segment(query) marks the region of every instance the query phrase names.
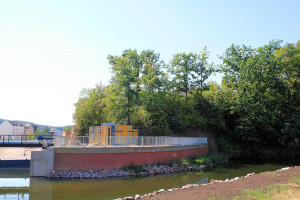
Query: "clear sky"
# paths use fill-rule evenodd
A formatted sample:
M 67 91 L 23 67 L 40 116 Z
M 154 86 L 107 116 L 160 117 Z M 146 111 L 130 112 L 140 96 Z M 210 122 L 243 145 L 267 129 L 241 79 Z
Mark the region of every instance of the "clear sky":
M 279 39 L 286 43 L 296 43 L 300 38 L 300 0 L 283 0 L 279 1 L 273 0 L 238 0 L 234 1 L 214 0 L 180 0 L 124 0 L 116 1 L 84 0 L 80 1 L 72 0 L 32 0 L 0 0 L 0 118 L 15 120 L 23 120 L 48 125 L 68 125 L 73 124 L 72 115 L 74 111 L 74 105 L 77 101 L 82 88 L 90 88 L 101 81 L 104 85 L 109 82 L 111 75 L 107 59 L 108 55 L 120 55 L 124 49 L 135 49 L 139 51 L 151 49 L 160 54 L 162 58 L 167 64 L 175 53 L 188 52 L 199 53 L 205 45 L 211 53 L 209 59 L 215 63 L 221 63 L 217 55 L 222 55 L 231 44 L 248 45 L 254 47 L 262 46 L 273 39 Z M 212 79 L 220 82 L 220 75 Z

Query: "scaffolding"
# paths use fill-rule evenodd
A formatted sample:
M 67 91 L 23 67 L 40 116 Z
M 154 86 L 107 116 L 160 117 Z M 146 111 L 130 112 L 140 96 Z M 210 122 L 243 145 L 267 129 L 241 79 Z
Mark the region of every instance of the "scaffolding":
M 89 127 L 89 145 L 101 145 L 105 146 L 110 145 L 137 145 L 138 141 L 138 129 L 133 129 L 132 125 L 115 125 L 115 123 L 102 123 L 101 126 L 97 126 Z

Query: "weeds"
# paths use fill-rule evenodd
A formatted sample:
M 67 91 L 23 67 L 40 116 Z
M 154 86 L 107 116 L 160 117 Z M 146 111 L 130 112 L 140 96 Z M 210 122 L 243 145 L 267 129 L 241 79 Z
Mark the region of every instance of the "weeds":
M 175 157 L 173 157 L 171 162 L 160 162 L 159 160 L 155 163 L 153 165 L 161 166 L 163 165 L 164 166 L 169 165 L 167 166 L 172 167 L 173 164 L 177 164 L 182 166 L 201 165 L 205 165 L 218 164 L 227 159 L 225 155 L 226 154 L 215 154 L 209 155 L 201 154 L 189 159 L 185 157 L 181 159 L 180 160 Z M 132 163 L 128 166 L 126 166 L 122 168 L 121 169 L 125 171 L 134 171 L 135 173 L 144 172 L 147 170 L 143 169 L 143 166 L 134 165 L 134 163 Z
M 289 181 L 298 185 L 300 185 L 300 178 L 294 178 Z
M 180 165 L 185 166 L 190 166 L 192 164 L 191 160 L 188 159 L 184 157 L 185 158 L 182 158 L 179 162 Z
M 237 196 L 232 198 L 235 199 L 247 199 L 266 200 L 273 200 L 280 199 L 287 200 L 292 199 L 296 196 L 299 196 L 300 192 L 299 193 L 298 189 L 288 186 L 290 185 L 284 184 L 279 184 L 275 185 L 272 185 L 266 188 L 267 189 L 248 190 L 244 190 L 244 196 Z M 296 178 L 294 179 L 298 179 L 300 178 Z
M 125 171 L 134 171 L 135 173 L 146 172 L 146 171 L 143 167 L 143 166 L 138 165 L 134 165 L 134 163 L 132 163 L 128 166 L 122 167 L 121 169 Z

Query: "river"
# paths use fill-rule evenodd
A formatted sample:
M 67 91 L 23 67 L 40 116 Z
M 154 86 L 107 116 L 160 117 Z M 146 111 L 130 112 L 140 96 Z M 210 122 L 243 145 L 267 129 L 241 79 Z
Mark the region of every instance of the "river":
M 56 180 L 45 178 L 30 178 L 29 174 L 29 170 L 0 170 L 0 199 L 18 199 L 23 200 L 27 199 L 34 200 L 49 200 L 95 200 L 93 199 L 101 200 L 114 199 L 119 197 L 132 196 L 136 194 L 142 195 L 148 193 L 161 189 L 168 189 L 182 186 L 188 184 L 208 183 L 212 179 L 223 180 L 245 175 L 252 172 L 258 173 L 268 171 L 273 171 L 291 165 L 269 164 L 260 164 L 254 165 L 246 164 L 232 165 L 228 167 L 219 166 L 213 169 L 200 172 L 190 172 L 167 175 L 147 177 L 136 177 L 112 179 L 82 180 L 75 179 L 71 180 Z

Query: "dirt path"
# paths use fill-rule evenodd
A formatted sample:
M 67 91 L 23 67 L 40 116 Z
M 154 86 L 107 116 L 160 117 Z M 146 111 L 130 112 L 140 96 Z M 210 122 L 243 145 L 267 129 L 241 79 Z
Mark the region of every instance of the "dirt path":
M 300 178 L 300 166 L 292 168 L 282 171 L 269 172 L 258 174 L 245 178 L 230 182 L 224 182 L 209 184 L 202 186 L 197 186 L 185 189 L 176 190 L 171 192 L 166 191 L 155 195 L 151 197 L 141 198 L 144 200 L 158 200 L 165 199 L 180 200 L 184 199 L 188 200 L 211 199 L 220 199 L 218 198 L 226 199 L 230 199 L 234 196 L 241 196 L 246 189 L 252 190 L 262 188 L 266 188 L 267 186 L 282 183 L 286 183 L 292 178 L 296 177 Z
M 41 151 L 42 149 L 41 147 L 35 148 L 18 148 L 6 147 L 2 147 L 4 148 L 0 148 L 0 159 L 3 160 L 30 160 L 31 158 L 31 151 Z

